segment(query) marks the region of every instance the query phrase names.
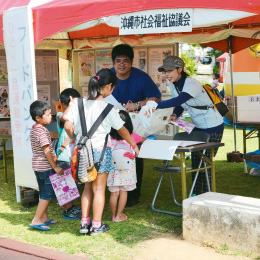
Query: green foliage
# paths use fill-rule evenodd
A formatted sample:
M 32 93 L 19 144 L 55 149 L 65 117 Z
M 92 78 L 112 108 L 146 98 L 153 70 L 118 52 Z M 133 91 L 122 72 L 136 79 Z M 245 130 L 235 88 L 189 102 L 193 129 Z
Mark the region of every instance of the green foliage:
M 208 47 L 206 46 L 205 46 L 197 44 L 188 44 L 191 45 L 193 47 L 198 47 L 204 49 Z
M 186 52 L 182 52 L 180 56 L 180 57 L 184 62 L 187 74 L 190 76 L 191 76 L 195 74 L 195 69 L 196 61 L 194 59 L 190 58 Z
M 216 58 L 223 54 L 224 52 L 219 50 L 213 49 L 212 50 L 208 52 L 208 55 L 212 57 L 213 56 L 217 57 Z
M 219 73 L 219 65 L 214 65 L 213 69 L 213 73 Z

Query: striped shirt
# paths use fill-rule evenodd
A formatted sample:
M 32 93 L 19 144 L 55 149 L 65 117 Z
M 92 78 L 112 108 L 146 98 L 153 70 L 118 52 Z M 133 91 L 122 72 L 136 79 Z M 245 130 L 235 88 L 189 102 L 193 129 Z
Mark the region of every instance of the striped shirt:
M 32 155 L 32 169 L 35 171 L 46 171 L 52 169 L 52 167 L 47 159 L 43 150 L 43 146 L 49 145 L 50 147 L 51 152 L 54 158 L 54 152 L 49 131 L 46 127 L 42 126 L 37 127 L 33 126 L 31 130 L 30 137 L 31 144 L 33 157 Z

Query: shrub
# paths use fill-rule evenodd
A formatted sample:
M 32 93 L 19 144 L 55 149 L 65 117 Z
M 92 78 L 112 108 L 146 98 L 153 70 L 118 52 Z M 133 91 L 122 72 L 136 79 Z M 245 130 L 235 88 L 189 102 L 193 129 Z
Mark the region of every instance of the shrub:
M 195 74 L 195 69 L 196 61 L 194 59 L 190 58 L 186 52 L 182 52 L 180 56 L 180 57 L 184 62 L 187 74 L 190 76 L 191 76 Z

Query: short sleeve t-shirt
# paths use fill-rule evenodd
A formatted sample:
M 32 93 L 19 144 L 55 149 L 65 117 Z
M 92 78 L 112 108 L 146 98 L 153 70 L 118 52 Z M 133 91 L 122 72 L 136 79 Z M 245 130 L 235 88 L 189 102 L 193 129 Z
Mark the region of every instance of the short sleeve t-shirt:
M 52 146 L 51 137 L 49 132 L 47 128 L 42 126 L 37 127 L 33 126 L 30 133 L 30 138 L 32 150 L 32 167 L 34 171 L 41 171 L 39 172 L 46 171 L 52 169 L 52 167 L 49 162 L 44 153 L 43 148 L 44 146 L 49 145 L 52 156 L 54 157 L 54 151 Z
M 118 113 L 115 109 L 112 109 L 95 132 L 91 138 L 93 148 L 100 148 L 104 146 L 105 140 L 106 135 L 110 133 L 112 126 L 115 130 L 119 130 L 124 124 L 124 121 L 120 117 Z M 89 100 L 83 99 L 83 103 L 87 127 L 87 132 L 90 129 L 99 116 L 108 104 L 106 101 L 100 100 Z M 82 136 L 82 132 L 78 109 L 78 100 L 75 100 L 70 106 L 68 113 L 64 117 L 75 125 L 75 132 L 77 136 L 75 141 L 78 142 L 80 137 Z M 110 135 L 108 142 L 111 142 Z
M 159 98 L 161 97 L 161 93 L 156 85 L 148 74 L 136 68 L 132 67 L 130 76 L 127 79 L 123 80 L 118 79 L 118 83 L 114 89 L 112 94 L 116 99 L 119 103 L 126 104 L 130 101 L 134 103 L 144 100 L 147 98 L 154 97 Z M 115 69 L 111 67 L 111 69 L 115 74 Z

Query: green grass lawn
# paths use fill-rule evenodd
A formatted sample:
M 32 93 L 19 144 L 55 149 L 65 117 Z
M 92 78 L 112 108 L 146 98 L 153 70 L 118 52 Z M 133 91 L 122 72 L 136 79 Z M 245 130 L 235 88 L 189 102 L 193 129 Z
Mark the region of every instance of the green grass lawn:
M 38 245 L 73 254 L 85 255 L 91 259 L 132 259 L 139 249 L 140 242 L 167 233 L 177 236 L 180 234 L 182 227 L 182 218 L 152 212 L 151 208 L 151 204 L 160 176 L 161 175 L 153 171 L 153 167 L 163 164 L 157 160 L 145 160 L 143 183 L 141 200 L 139 204 L 131 208 L 127 208 L 125 212 L 128 216 L 128 220 L 120 223 L 112 223 L 110 211 L 108 203 L 109 194 L 107 191 L 107 196 L 103 219 L 104 222 L 110 225 L 111 230 L 100 236 L 92 237 L 79 234 L 79 220 L 75 221 L 65 220 L 62 219 L 62 210 L 55 201 L 51 203 L 49 209 L 49 216 L 58 220 L 59 224 L 51 226 L 52 231 L 45 232 L 34 230 L 28 226 L 34 215 L 36 207 L 24 208 L 21 204 L 16 202 L 15 186 L 12 153 L 8 152 L 8 184 L 4 184 L 4 174 L 3 169 L 0 169 L 0 213 L 0 236 L 10 238 L 31 244 Z M 233 130 L 231 127 L 225 127 L 223 142 L 225 146 L 219 149 L 216 159 L 216 170 L 217 192 L 251 197 L 260 198 L 260 193 L 258 188 L 260 185 L 260 178 L 244 174 L 244 163 L 228 163 L 226 159 L 226 153 L 234 151 Z M 156 207 L 163 209 L 180 211 L 180 208 L 173 206 L 171 195 L 170 186 L 167 178 L 165 178 L 157 200 Z M 174 175 L 174 183 L 178 200 L 181 201 L 181 185 L 180 174 Z M 253 151 L 257 149 L 257 139 L 252 139 L 247 142 L 247 147 L 248 151 Z M 238 150 L 242 152 L 242 129 L 237 129 L 237 140 Z M 191 176 L 187 177 L 189 187 L 191 183 Z M 79 199 L 74 203 L 78 206 L 81 204 Z

